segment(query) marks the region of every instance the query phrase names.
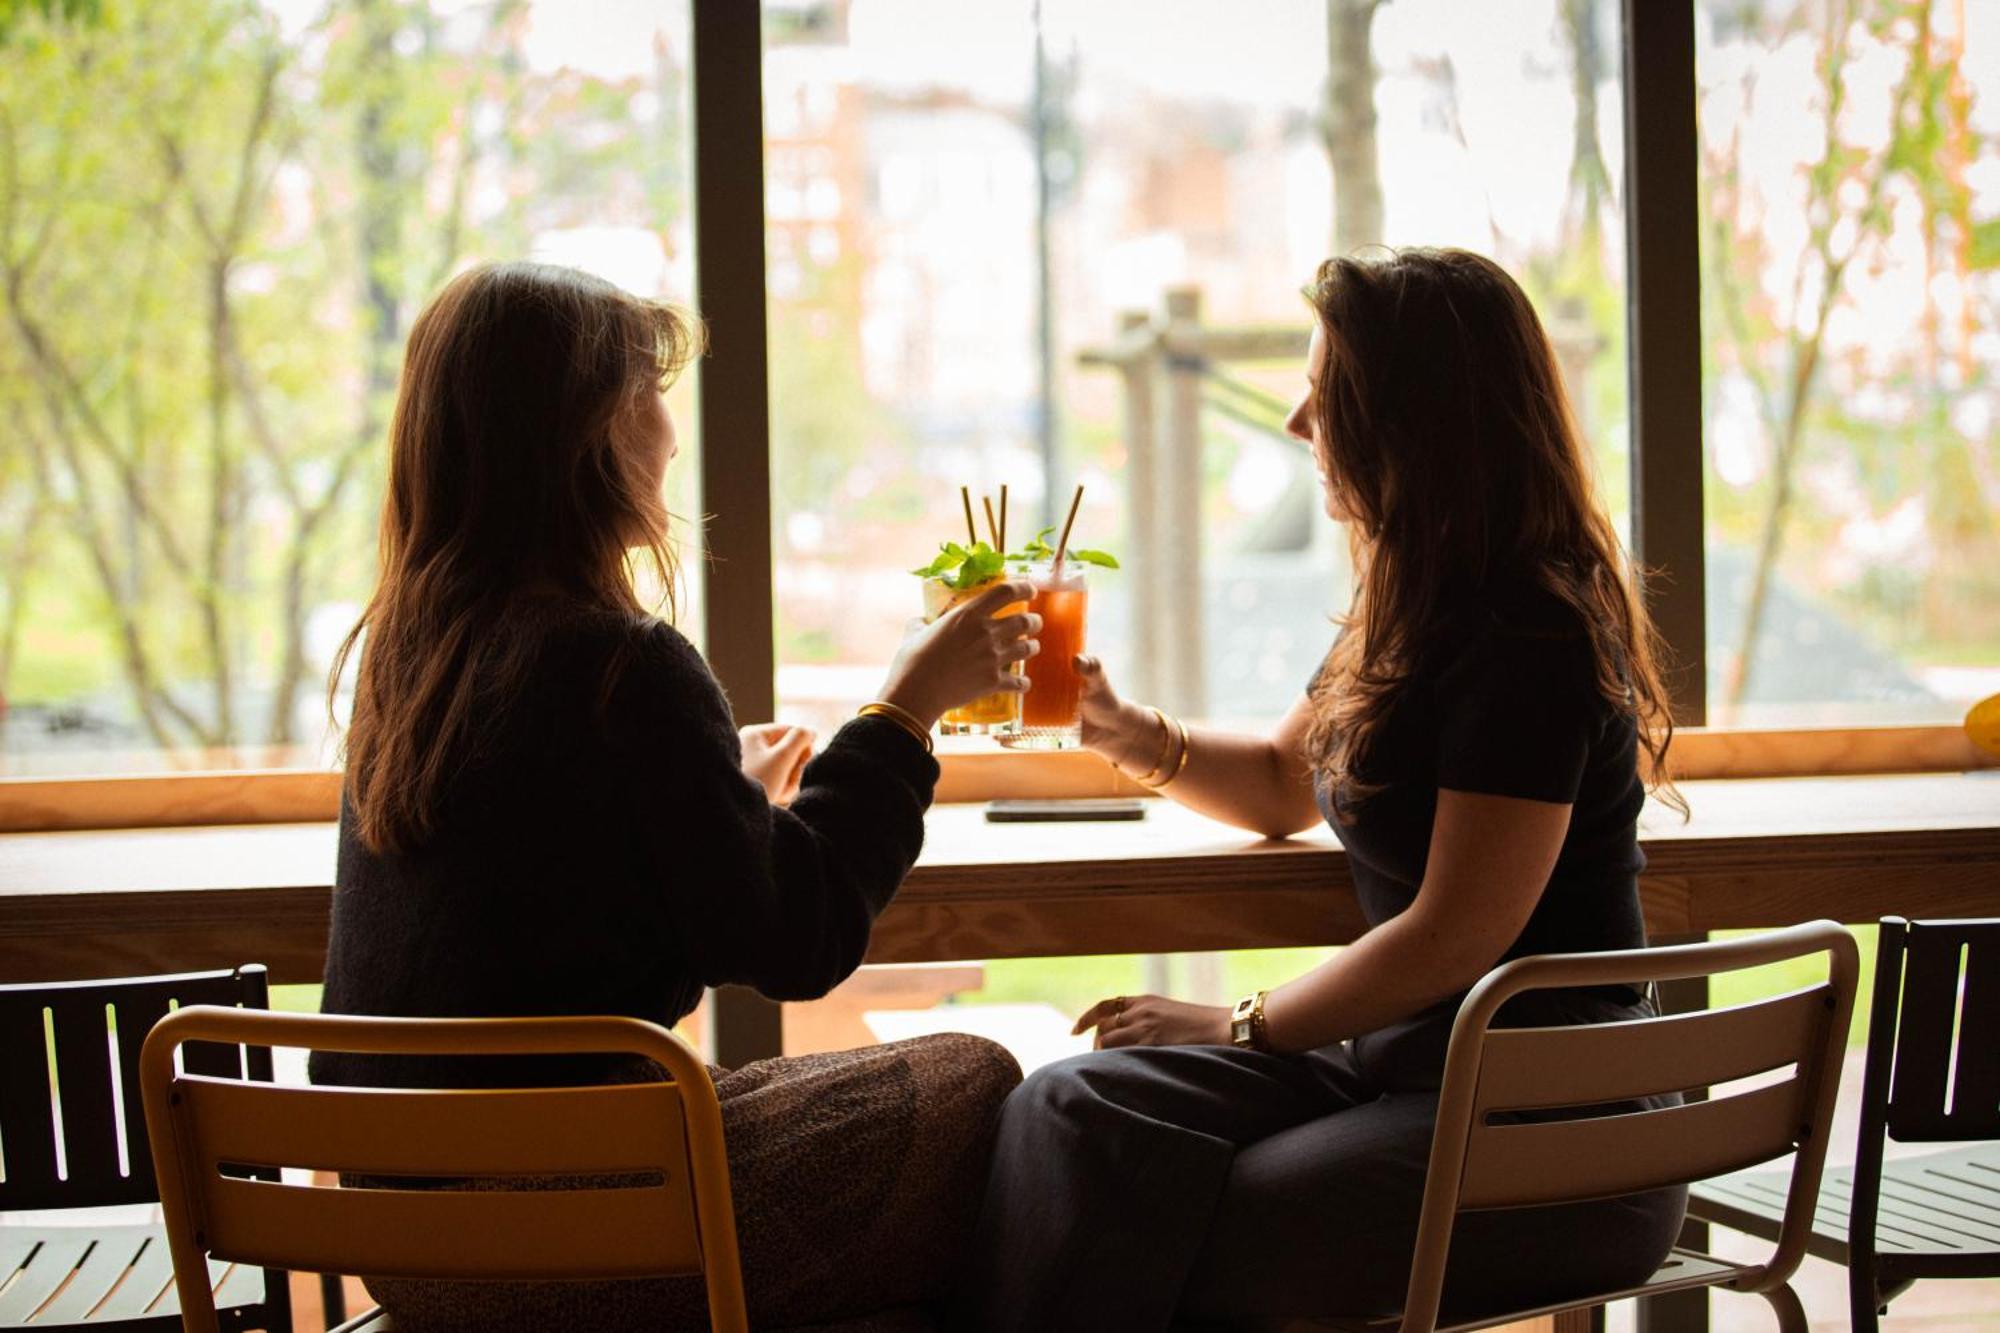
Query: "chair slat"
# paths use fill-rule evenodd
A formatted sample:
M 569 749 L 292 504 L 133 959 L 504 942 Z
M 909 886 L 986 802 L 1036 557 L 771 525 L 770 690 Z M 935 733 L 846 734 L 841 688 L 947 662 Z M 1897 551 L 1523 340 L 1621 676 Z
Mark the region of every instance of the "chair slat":
M 691 1196 L 685 1187 L 510 1191 L 329 1189 L 222 1178 L 209 1183 L 205 1241 L 211 1251 L 265 1266 L 398 1276 L 535 1279 L 635 1277 L 700 1271 Z
M 126 1140 L 131 1185 L 148 1198 L 157 1198 L 157 1185 L 146 1131 L 140 1082 L 140 1056 L 147 1033 L 168 1012 L 166 995 L 135 990 L 113 997 L 121 1088 L 126 1117 Z
M 136 1319 L 149 1314 L 178 1313 L 179 1306 L 171 1287 L 173 1279 L 171 1251 L 163 1230 L 151 1226 L 144 1248 L 139 1251 L 128 1275 L 99 1312 L 99 1320 Z
M 85 1257 L 93 1242 L 88 1232 L 76 1237 L 43 1234 L 41 1243 L 26 1266 L 17 1272 L 13 1285 L 0 1295 L 0 1325 L 25 1324 L 51 1297 Z
M 89 1191 L 101 1197 L 103 1192 L 123 1192 L 125 1177 L 120 1167 L 115 1097 L 110 1059 L 109 1030 L 103 1001 L 93 996 L 64 999 L 51 1004 L 68 1182 L 77 1191 Z
M 1660 1110 L 1587 1119 L 1523 1124 L 1472 1125 L 1459 1201 L 1462 1209 L 1491 1209 L 1619 1196 L 1738 1170 L 1791 1152 L 1796 1146 L 1807 1089 L 1795 1078 L 1744 1093 Z
M 144 1228 L 118 1228 L 92 1232 L 95 1242 L 73 1280 L 42 1312 L 36 1323 L 56 1326 L 82 1322 L 99 1306 L 126 1275 L 133 1261 L 146 1243 Z
M 56 1170 L 55 1137 L 48 1083 L 43 1005 L 24 995 L 0 996 L 0 1065 L 7 1073 L 0 1081 L 0 1154 L 4 1154 L 6 1178 L 0 1185 L 0 1210 L 59 1206 L 54 1192 L 60 1184 Z
M 1910 926 L 1906 939 L 1905 970 L 1893 1075 L 1886 1124 L 1891 1137 L 1905 1141 L 1933 1141 L 1966 1137 L 1950 1127 L 1945 1096 L 1958 1009 L 1959 957 L 1964 941 L 1960 934 L 1947 928 L 1954 923 L 1923 923 Z
M 544 1091 L 473 1091 L 365 1090 L 261 1085 L 188 1076 L 176 1083 L 191 1123 L 196 1156 L 201 1162 L 300 1167 L 368 1175 L 483 1176 L 517 1173 L 524 1158 L 535 1159 L 545 1174 L 571 1174 L 685 1170 L 683 1114 L 676 1087 L 660 1083 Z M 573 1132 L 579 1123 L 592 1126 L 586 1135 Z
M 1965 965 L 1964 990 L 1956 1054 L 1956 1068 L 1949 1117 L 1955 1133 L 1966 1139 L 2000 1137 L 2000 931 L 1985 930 L 1969 936 Z
M 1481 1112 L 1609 1103 L 1721 1084 L 1793 1064 L 1831 1014 L 1832 989 L 1822 984 L 1773 999 L 1725 1009 L 1615 1023 L 1522 1029 L 1494 1029 L 1487 1033 L 1480 1067 L 1477 1106 Z

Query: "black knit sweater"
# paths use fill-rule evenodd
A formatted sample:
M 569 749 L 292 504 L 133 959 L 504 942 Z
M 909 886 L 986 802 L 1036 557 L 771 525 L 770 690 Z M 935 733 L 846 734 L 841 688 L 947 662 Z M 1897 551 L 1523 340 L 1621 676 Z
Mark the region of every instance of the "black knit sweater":
M 630 1015 L 671 1025 L 691 1010 L 705 986 L 741 982 L 777 999 L 816 999 L 849 975 L 862 959 L 873 921 L 917 858 L 938 769 L 919 742 L 894 724 L 875 717 L 846 724 L 804 771 L 802 791 L 789 809 L 774 808 L 741 767 L 740 743 L 728 704 L 699 653 L 666 624 L 581 619 L 547 630 L 528 689 L 495 717 L 450 788 L 436 834 L 412 854 L 378 855 L 361 844 L 343 807 L 323 1010 L 332 1013 L 408 1016 Z M 373 1086 L 456 1086 L 589 1080 L 603 1070 L 598 1061 L 466 1062 L 316 1053 L 310 1067 L 315 1082 Z

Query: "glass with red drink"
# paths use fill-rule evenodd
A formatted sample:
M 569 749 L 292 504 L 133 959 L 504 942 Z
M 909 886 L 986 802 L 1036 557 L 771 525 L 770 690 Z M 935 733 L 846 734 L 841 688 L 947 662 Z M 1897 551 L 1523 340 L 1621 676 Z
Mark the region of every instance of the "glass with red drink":
M 1071 559 L 1059 565 L 1049 561 L 1030 565 L 1025 574 L 1036 590 L 1027 609 L 1041 616 L 1040 652 L 1024 664 L 1031 687 L 1022 699 L 1019 731 L 998 738 L 1008 748 L 1061 750 L 1081 747 L 1080 699 L 1083 684 L 1073 665 L 1076 655 L 1085 651 L 1088 587 L 1082 562 Z

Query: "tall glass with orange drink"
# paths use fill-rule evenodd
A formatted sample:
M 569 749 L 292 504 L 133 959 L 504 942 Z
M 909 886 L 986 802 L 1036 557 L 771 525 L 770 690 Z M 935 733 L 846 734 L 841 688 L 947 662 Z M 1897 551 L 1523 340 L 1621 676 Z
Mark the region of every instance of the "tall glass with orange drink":
M 999 691 L 943 713 L 938 728 L 942 735 L 989 735 L 1005 737 L 1019 729 L 1022 695 L 1012 691 Z M 977 596 L 1005 573 L 997 571 L 993 576 L 964 588 L 958 587 L 947 577 L 926 577 L 923 582 L 924 620 L 929 624 L 963 602 Z M 1016 602 L 1002 608 L 995 617 L 1018 614 L 1027 608 L 1027 604 Z
M 1000 738 L 1003 746 L 1026 749 L 1071 749 L 1081 747 L 1080 712 L 1081 681 L 1073 665 L 1076 655 L 1085 651 L 1088 601 L 1088 587 L 1082 562 L 1073 559 L 1062 563 L 1036 562 L 1025 571 L 1036 592 L 1027 609 L 1042 616 L 1039 653 L 1024 664 L 1031 687 L 1021 702 L 1021 724 L 1018 732 Z

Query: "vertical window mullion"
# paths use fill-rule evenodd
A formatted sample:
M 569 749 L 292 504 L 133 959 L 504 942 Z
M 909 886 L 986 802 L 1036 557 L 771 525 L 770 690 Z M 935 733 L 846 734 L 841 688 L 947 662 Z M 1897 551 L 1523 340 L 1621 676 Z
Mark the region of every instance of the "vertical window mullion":
M 775 716 L 768 371 L 765 290 L 761 5 L 699 1 L 693 6 L 693 64 L 696 302 L 711 334 L 712 350 L 699 369 L 701 503 L 707 519 L 704 605 L 707 658 L 729 695 L 739 722 L 769 721 Z
M 700 495 L 705 521 L 706 582 L 703 601 L 706 655 L 742 722 L 769 721 L 776 715 L 771 531 L 769 378 L 765 287 L 761 4 L 697 0 L 692 7 L 696 303 L 709 328 L 713 349 L 699 367 Z M 747 988 L 729 986 L 709 992 L 706 1058 L 728 1069 L 782 1053 L 782 1007 Z
M 1648 585 L 1648 606 L 1670 650 L 1669 680 L 1677 724 L 1697 726 L 1707 722 L 1707 657 L 1703 482 L 1700 267 L 1694 6 L 1691 0 L 1624 0 L 1624 66 L 1629 284 L 1632 521 L 1634 556 L 1655 575 Z

